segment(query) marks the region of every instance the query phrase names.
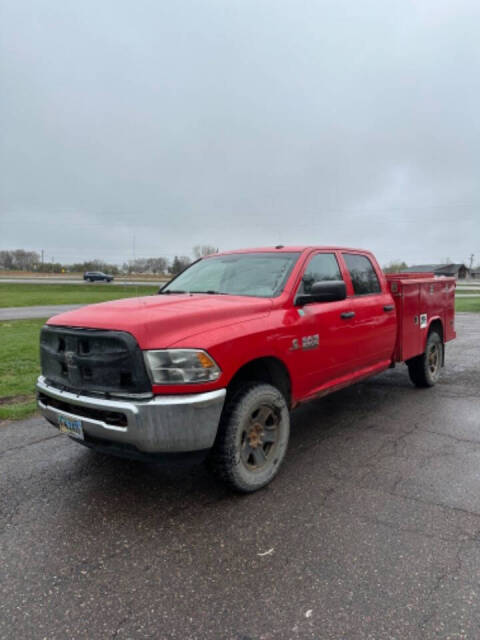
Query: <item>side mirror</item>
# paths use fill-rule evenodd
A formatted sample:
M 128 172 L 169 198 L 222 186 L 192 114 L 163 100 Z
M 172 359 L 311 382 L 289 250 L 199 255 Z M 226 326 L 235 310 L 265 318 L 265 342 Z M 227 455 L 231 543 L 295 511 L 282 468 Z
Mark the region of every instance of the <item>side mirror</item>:
M 328 302 L 344 300 L 346 297 L 346 287 L 345 283 L 342 279 L 341 281 L 318 281 L 313 283 L 311 287 L 310 293 L 297 296 L 295 303 L 297 306 L 301 306 L 305 304 L 316 302 Z

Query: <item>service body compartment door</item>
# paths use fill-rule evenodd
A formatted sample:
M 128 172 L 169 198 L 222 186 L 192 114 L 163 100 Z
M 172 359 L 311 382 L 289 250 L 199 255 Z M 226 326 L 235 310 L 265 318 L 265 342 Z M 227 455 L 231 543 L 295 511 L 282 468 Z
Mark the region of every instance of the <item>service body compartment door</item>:
M 400 292 L 395 297 L 395 301 L 400 303 L 397 307 L 399 320 L 399 334 L 400 340 L 399 347 L 398 360 L 403 361 L 418 355 L 423 351 L 423 345 L 420 312 L 421 307 L 420 302 L 420 285 L 414 282 L 400 283 Z
M 445 342 L 453 339 L 456 337 L 455 326 L 455 295 L 456 283 L 454 278 L 449 279 L 444 282 L 445 290 L 444 296 L 445 304 L 445 313 L 444 336 Z
M 455 302 L 454 298 L 455 292 L 455 282 L 450 279 L 437 278 L 434 282 L 426 283 L 422 283 L 420 291 L 420 306 L 421 312 L 428 326 L 433 319 L 439 318 L 442 322 L 444 333 L 444 341 L 454 338 L 454 308 Z
M 404 361 L 417 356 L 424 352 L 428 329 L 433 319 L 438 319 L 442 322 L 445 342 L 455 337 L 454 325 L 455 283 L 454 278 L 435 278 L 433 274 L 427 277 L 420 277 L 424 274 L 398 274 L 387 277 L 392 295 L 396 303 L 399 329 L 395 357 L 396 361 Z

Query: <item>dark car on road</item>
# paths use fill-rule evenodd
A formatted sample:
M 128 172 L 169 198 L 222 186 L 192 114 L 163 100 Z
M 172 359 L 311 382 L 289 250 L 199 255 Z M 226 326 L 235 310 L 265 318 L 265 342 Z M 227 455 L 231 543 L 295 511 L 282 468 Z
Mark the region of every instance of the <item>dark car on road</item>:
M 104 281 L 109 282 L 113 281 L 114 277 L 111 275 L 106 274 L 102 272 L 96 271 L 92 272 L 88 272 L 84 273 L 83 279 L 86 281 L 92 282 L 97 281 Z

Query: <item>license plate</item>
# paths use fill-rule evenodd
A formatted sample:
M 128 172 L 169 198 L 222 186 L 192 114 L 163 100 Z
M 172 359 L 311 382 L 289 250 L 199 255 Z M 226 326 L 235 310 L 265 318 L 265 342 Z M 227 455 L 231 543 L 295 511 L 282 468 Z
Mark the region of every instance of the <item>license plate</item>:
M 59 430 L 62 432 L 79 439 L 84 439 L 84 435 L 81 420 L 72 419 L 62 415 L 58 415 L 58 420 Z

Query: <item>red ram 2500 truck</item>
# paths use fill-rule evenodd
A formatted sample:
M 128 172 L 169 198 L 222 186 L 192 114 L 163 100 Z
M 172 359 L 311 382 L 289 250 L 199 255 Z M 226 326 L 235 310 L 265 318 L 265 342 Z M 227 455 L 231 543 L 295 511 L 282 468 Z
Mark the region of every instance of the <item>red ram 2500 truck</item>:
M 385 276 L 370 251 L 332 247 L 278 247 L 215 254 L 194 263 L 153 296 L 96 304 L 50 318 L 41 333 L 41 374 L 37 383 L 39 409 L 52 424 L 88 447 L 109 453 L 147 459 L 207 456 L 213 470 L 234 489 L 249 493 L 267 484 L 276 475 L 287 450 L 290 426 L 289 411 L 300 403 L 345 387 L 394 366 L 395 362 L 406 362 L 412 383 L 423 388 L 436 384 L 444 359 L 444 344 L 455 337 L 454 320 L 455 279 L 422 274 Z

